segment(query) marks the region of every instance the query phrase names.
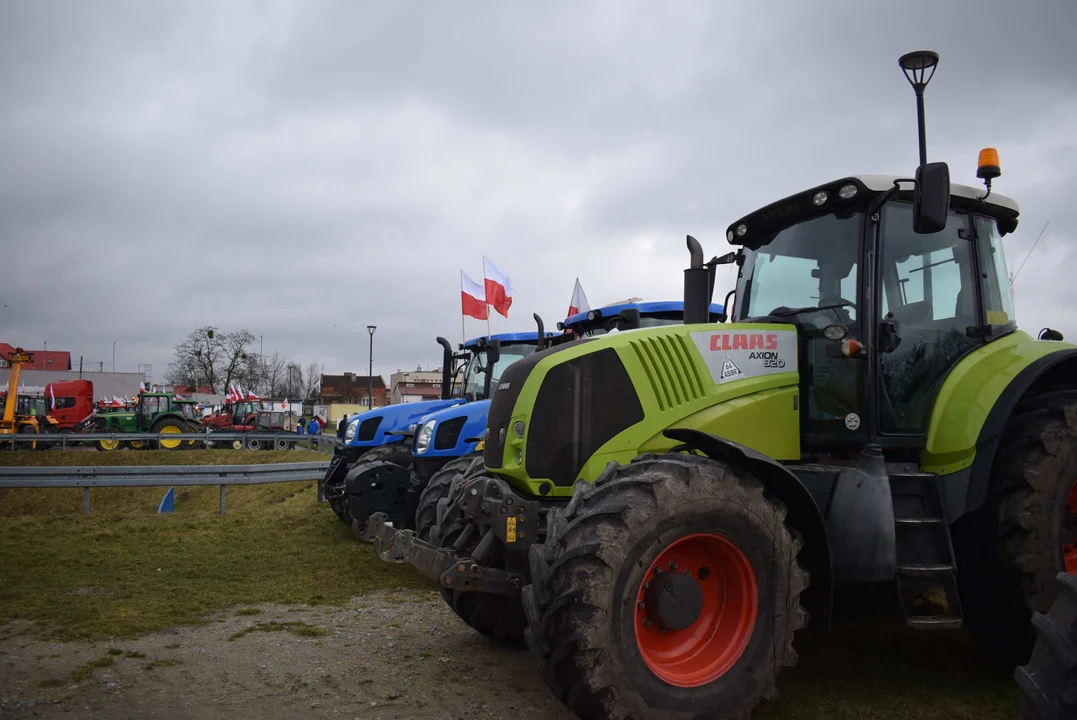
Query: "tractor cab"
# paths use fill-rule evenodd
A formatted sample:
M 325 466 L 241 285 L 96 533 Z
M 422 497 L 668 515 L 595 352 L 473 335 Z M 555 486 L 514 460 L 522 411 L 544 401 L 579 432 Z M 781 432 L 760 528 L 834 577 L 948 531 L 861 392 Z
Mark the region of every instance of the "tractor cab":
M 488 399 L 497 387 L 499 379 L 504 369 L 514 362 L 535 352 L 539 345 L 539 332 L 504 333 L 470 339 L 460 345 L 461 355 L 467 356 L 461 375 L 461 382 L 453 390 L 453 396 L 472 402 Z M 554 336 L 543 332 L 545 345 L 553 340 Z
M 164 393 L 143 393 L 139 395 L 135 411 L 137 428 L 148 429 L 156 417 L 162 413 L 179 412 L 179 408 L 174 408 L 172 395 Z
M 792 195 L 740 219 L 728 228 L 727 239 L 739 248 L 733 260 L 739 266 L 733 322 L 789 324 L 796 328 L 803 399 L 801 420 L 806 447 L 861 447 L 868 438 L 877 438 L 884 448 L 923 448 L 938 388 L 961 358 L 1017 329 L 1001 238 L 1017 226 L 1018 203 L 1002 195 L 959 184 L 941 186 L 938 230 L 918 232 L 914 182 L 890 176 L 851 176 Z M 776 348 L 759 347 L 732 359 L 737 371 L 750 374 L 772 362 L 783 362 Z

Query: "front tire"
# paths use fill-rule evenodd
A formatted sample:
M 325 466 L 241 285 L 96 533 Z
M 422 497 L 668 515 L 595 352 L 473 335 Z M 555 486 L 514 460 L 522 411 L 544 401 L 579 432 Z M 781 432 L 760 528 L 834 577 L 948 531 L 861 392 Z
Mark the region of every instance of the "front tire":
M 997 449 L 990 482 L 991 493 L 984 507 L 955 526 L 954 542 L 961 565 L 958 575 L 966 620 L 976 639 L 1011 667 L 1027 662 L 1036 636 L 1030 623 L 1032 612 L 1047 612 L 1059 590 L 1055 579 L 1059 571 L 1077 575 L 1077 388 L 1055 388 L 1021 400 L 1007 425 Z
M 441 591 L 444 599 L 457 616 L 473 629 L 503 646 L 522 650 L 527 648 L 525 633 L 527 624 L 520 598 L 501 594 L 470 591 L 463 592 L 442 587 Z M 480 458 L 471 463 L 466 471 L 452 476 L 450 490 L 438 498 L 437 523 L 429 530 L 430 543 L 440 547 L 453 547 L 462 533 L 466 520 L 457 502 L 461 496 L 460 485 L 486 472 Z M 484 564 L 488 568 L 522 570 L 527 568 L 509 568 L 505 547 L 498 544 Z M 470 556 L 480 541 L 480 537 L 473 537 L 470 543 L 459 551 L 461 555 Z
M 477 461 L 481 462 L 481 453 L 473 453 L 448 462 L 432 476 L 421 492 L 416 510 L 414 523 L 416 536 L 423 541 L 430 542 L 432 530 L 437 523 L 439 501 L 443 498 L 448 498 L 453 480 L 458 476 L 468 474 Z
M 528 619 L 528 642 L 538 656 L 546 684 L 581 718 L 747 718 L 762 698 L 774 699 L 779 668 L 795 665 L 794 633 L 805 626 L 808 618 L 798 599 L 808 585 L 808 574 L 797 562 L 801 541 L 785 524 L 786 508 L 765 494 L 762 482 L 744 471 L 707 458 L 679 454 L 641 457 L 626 466 L 611 464 L 593 485 L 579 483 L 568 507 L 550 513 L 546 541 L 530 550 L 532 584 L 524 588 L 523 603 Z

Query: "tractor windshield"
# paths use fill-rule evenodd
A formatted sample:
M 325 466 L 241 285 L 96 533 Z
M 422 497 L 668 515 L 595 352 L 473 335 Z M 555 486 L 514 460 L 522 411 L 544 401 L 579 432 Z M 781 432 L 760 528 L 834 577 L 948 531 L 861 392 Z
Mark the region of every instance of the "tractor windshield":
M 851 324 L 856 321 L 856 300 L 858 293 L 858 255 L 862 216 L 858 213 L 842 217 L 832 214 L 814 218 L 781 230 L 775 237 L 755 250 L 744 249 L 745 258 L 738 290 L 737 318 L 741 319 L 771 315 L 789 315 L 791 311 L 814 308 L 826 308 L 823 312 L 802 316 L 820 327 L 836 322 Z M 796 317 L 792 319 L 799 324 L 802 317 Z
M 486 392 L 486 353 L 477 353 L 472 356 L 465 371 L 463 386 L 463 398 L 470 402 L 487 399 Z M 490 386 L 491 390 L 496 389 L 503 370 L 514 362 L 535 352 L 535 345 L 526 343 L 514 343 L 500 346 L 500 357 L 494 366 Z

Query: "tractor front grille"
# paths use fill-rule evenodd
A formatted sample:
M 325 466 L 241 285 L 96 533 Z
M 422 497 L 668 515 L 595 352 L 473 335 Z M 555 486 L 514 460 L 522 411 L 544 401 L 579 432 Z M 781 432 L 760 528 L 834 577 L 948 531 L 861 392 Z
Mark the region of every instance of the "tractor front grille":
M 633 340 L 630 344 L 645 372 L 661 411 L 702 398 L 706 392 L 692 361 L 693 352 L 689 347 L 689 340 L 685 335 L 643 337 Z
M 434 450 L 450 450 L 454 448 L 457 443 L 467 418 L 465 416 L 461 416 L 439 423 L 435 434 L 434 445 Z

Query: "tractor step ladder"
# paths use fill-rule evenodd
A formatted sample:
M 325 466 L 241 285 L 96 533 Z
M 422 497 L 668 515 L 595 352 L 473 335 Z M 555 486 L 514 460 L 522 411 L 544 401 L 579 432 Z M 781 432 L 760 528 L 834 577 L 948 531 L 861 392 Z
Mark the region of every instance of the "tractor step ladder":
M 894 509 L 897 546 L 897 586 L 904 620 L 911 627 L 922 629 L 957 629 L 963 625 L 957 582 L 955 558 L 936 475 L 924 473 L 892 474 L 890 480 Z

